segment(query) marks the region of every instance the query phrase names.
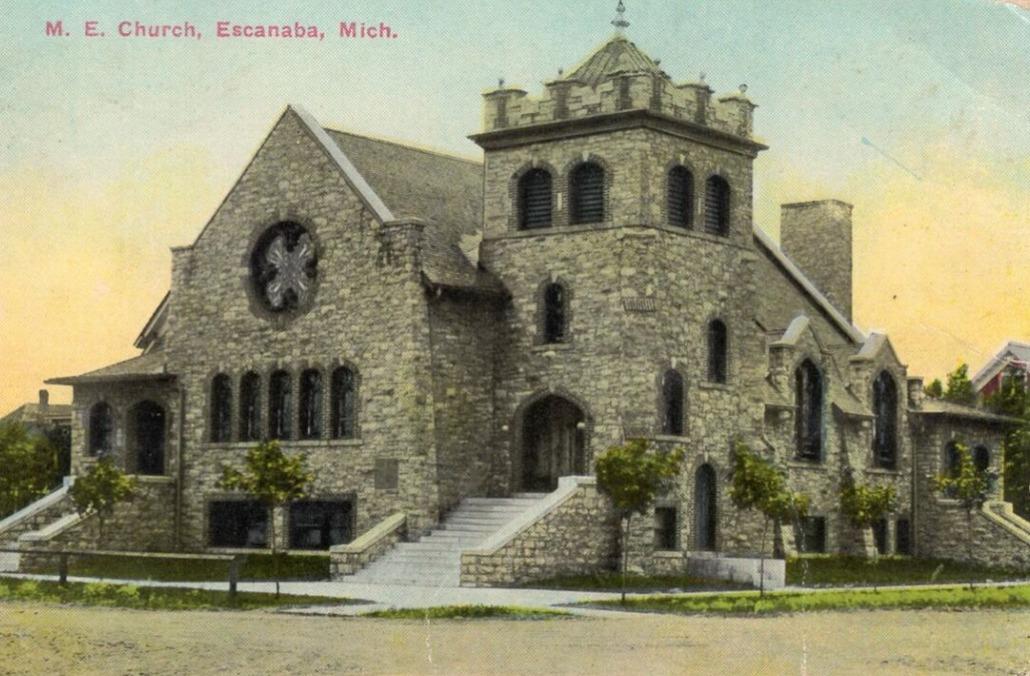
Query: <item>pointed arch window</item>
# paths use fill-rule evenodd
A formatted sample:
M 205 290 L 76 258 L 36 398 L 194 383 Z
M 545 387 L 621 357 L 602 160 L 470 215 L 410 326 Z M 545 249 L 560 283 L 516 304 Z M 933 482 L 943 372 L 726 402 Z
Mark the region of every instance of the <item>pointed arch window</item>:
M 248 372 L 240 380 L 240 423 L 239 440 L 245 442 L 261 440 L 261 433 L 260 393 L 261 383 L 260 375 L 253 372 Z
M 331 379 L 331 436 L 335 439 L 346 439 L 355 437 L 356 421 L 356 379 L 353 370 L 347 367 L 339 367 L 333 371 Z
M 709 178 L 706 183 L 705 200 L 705 216 L 704 227 L 706 232 L 717 235 L 725 236 L 729 234 L 730 198 L 730 186 L 724 178 L 716 175 Z
M 896 467 L 897 457 L 897 431 L 898 401 L 897 388 L 894 380 L 887 371 L 882 371 L 873 383 L 873 404 L 875 419 L 875 425 L 873 443 L 874 459 L 877 466 L 884 468 L 892 469 Z
M 224 374 L 217 374 L 212 381 L 210 399 L 210 440 L 215 443 L 228 442 L 231 436 L 231 419 L 232 391 L 229 376 Z
M 665 372 L 662 383 L 663 403 L 663 434 L 677 436 L 682 436 L 684 432 L 684 386 L 683 379 L 679 372 L 674 369 L 670 369 Z
M 716 319 L 709 323 L 707 331 L 708 365 L 708 381 L 714 383 L 726 383 L 728 374 L 728 350 L 727 329 L 725 323 L 720 320 Z
M 89 413 L 89 454 L 95 456 L 107 456 L 113 451 L 113 442 L 114 424 L 113 415 L 110 405 L 105 402 L 98 402 L 91 407 Z
M 534 168 L 524 173 L 518 181 L 518 209 L 520 229 L 530 229 L 552 227 L 552 176 L 546 169 Z
M 321 437 L 322 431 L 322 401 L 323 397 L 322 374 L 318 369 L 309 369 L 302 372 L 300 382 L 299 411 L 300 439 L 317 439 Z
M 544 286 L 543 299 L 544 308 L 543 315 L 543 342 L 548 344 L 565 342 L 567 338 L 568 298 L 567 289 L 560 283 L 551 283 Z
M 688 228 L 692 227 L 692 221 L 694 205 L 693 186 L 693 177 L 690 171 L 682 166 L 676 166 L 669 171 L 667 185 L 667 216 L 669 224 L 677 227 Z
M 820 370 L 809 360 L 805 360 L 795 371 L 795 430 L 796 452 L 799 458 L 815 461 L 822 459 L 823 410 L 823 380 Z
M 572 224 L 599 223 L 605 221 L 604 196 L 605 171 L 601 166 L 593 162 L 587 162 L 579 165 L 572 171 L 570 178 L 570 220 Z
M 269 385 L 269 438 L 277 440 L 289 440 L 291 435 L 292 385 L 289 372 L 280 370 L 273 373 L 270 378 Z

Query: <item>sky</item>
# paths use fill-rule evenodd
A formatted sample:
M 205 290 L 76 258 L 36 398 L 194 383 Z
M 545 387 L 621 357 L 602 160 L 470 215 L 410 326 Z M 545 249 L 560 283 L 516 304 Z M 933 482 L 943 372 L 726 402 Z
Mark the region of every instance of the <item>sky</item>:
M 415 143 L 474 158 L 480 151 L 466 137 L 480 129 L 482 92 L 502 78 L 538 94 L 544 82 L 575 65 L 611 35 L 616 0 L 367 0 L 362 3 L 281 1 L 266 9 L 249 2 L 20 2 L 0 0 L 0 372 L 0 414 L 33 399 L 45 378 L 81 373 L 136 354 L 131 344 L 170 284 L 170 247 L 192 243 L 287 104 L 300 104 L 326 126 Z M 780 203 L 833 197 L 854 203 L 855 320 L 860 329 L 887 331 L 911 374 L 939 378 L 965 360 L 976 369 L 1008 339 L 1030 340 L 1030 2 L 986 0 L 626 0 L 629 37 L 679 82 L 704 74 L 718 94 L 745 84 L 757 105 L 755 133 L 771 147 L 756 160 L 756 224 L 777 237 Z M 216 21 L 319 24 L 327 34 L 323 41 L 215 39 Z M 138 39 L 115 37 L 117 23 L 195 23 L 203 39 Z M 398 38 L 358 42 L 335 37 L 339 21 L 388 22 Z M 45 23 L 59 20 L 71 36 L 47 37 Z M 85 38 L 82 24 L 95 20 L 105 38 Z M 51 386 L 52 402 L 69 402 L 70 388 Z

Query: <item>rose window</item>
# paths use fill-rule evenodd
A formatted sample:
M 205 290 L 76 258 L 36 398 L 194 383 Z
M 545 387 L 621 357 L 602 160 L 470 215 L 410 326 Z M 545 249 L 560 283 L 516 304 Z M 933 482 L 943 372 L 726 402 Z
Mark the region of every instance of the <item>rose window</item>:
M 252 275 L 255 289 L 266 307 L 273 312 L 286 312 L 304 306 L 312 294 L 316 277 L 317 259 L 315 247 L 309 235 L 303 227 L 295 223 L 288 222 L 275 225 L 262 236 L 254 250 L 251 261 Z

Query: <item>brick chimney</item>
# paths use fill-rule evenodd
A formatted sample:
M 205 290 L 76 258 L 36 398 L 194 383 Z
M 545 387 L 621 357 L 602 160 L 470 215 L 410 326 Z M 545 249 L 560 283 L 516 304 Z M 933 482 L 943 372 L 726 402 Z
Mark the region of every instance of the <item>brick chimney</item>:
M 814 201 L 781 205 L 781 247 L 784 252 L 848 320 L 852 320 L 852 205 L 838 200 Z
M 44 410 L 48 409 L 49 403 L 49 392 L 45 389 L 41 389 L 38 393 L 38 402 L 40 409 Z

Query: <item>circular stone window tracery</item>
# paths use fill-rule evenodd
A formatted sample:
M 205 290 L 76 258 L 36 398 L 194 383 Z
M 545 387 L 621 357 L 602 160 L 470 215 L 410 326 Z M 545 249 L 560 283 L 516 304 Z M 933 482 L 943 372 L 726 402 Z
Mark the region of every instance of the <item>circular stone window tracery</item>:
M 304 227 L 294 222 L 283 222 L 272 226 L 260 237 L 251 255 L 251 278 L 256 294 L 266 309 L 275 313 L 286 313 L 300 309 L 307 305 L 314 290 L 317 272 L 317 255 L 314 243 Z

